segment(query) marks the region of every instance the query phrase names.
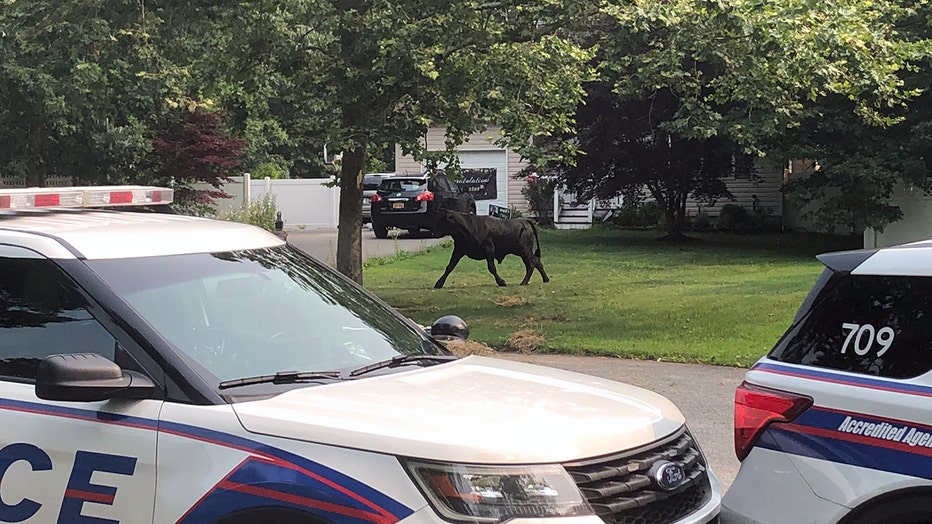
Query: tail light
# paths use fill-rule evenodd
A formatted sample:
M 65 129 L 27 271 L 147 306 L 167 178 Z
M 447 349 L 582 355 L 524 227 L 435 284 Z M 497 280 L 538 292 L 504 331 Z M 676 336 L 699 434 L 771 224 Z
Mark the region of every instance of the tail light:
M 736 390 L 734 412 L 734 431 L 735 451 L 739 461 L 744 460 L 765 430 L 773 423 L 784 423 L 793 421 L 814 404 L 811 397 L 771 389 L 742 382 Z
M 370 202 L 373 203 L 378 203 L 382 201 L 383 200 L 381 196 L 378 193 L 374 194 L 370 197 Z
M 415 200 L 419 202 L 423 201 L 430 202 L 434 200 L 434 194 L 430 191 L 425 191 L 425 192 L 418 194 Z

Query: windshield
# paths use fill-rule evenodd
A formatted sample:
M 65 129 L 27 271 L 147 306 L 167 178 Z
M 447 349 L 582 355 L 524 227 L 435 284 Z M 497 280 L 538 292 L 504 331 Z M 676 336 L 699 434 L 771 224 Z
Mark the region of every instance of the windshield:
M 288 246 L 238 252 L 88 261 L 88 265 L 149 324 L 180 351 L 222 381 L 289 370 L 310 371 L 353 369 L 400 355 L 442 353 L 426 336 L 404 322 L 390 309 L 338 276 L 330 269 Z

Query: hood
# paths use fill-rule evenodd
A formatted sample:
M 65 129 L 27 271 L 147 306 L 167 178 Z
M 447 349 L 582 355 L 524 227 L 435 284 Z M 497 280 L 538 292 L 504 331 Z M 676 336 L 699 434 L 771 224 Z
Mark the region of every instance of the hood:
M 448 363 L 386 375 L 328 385 L 294 389 L 270 399 L 233 404 L 233 408 L 247 432 L 403 456 L 454 462 L 498 464 L 554 463 L 604 455 L 642 446 L 674 432 L 684 424 L 684 417 L 670 401 L 659 395 L 640 388 L 591 376 L 523 363 L 473 356 Z

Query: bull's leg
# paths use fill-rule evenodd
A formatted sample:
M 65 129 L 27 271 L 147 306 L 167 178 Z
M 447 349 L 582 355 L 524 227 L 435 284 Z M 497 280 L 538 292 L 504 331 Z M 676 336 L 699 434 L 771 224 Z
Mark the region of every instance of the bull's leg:
M 487 259 L 487 265 L 489 272 L 493 275 L 498 286 L 506 286 L 506 282 L 498 275 L 495 265 L 494 258 L 495 257 L 490 255 Z
M 544 269 L 544 268 L 540 259 L 538 256 L 533 256 L 533 265 L 537 268 L 541 275 L 544 283 L 550 282 L 550 280 Z
M 524 256 L 522 259 L 525 265 L 526 271 L 526 275 L 520 285 L 528 285 L 529 281 L 532 276 L 534 268 L 535 267 L 530 257 Z
M 464 252 L 457 250 L 455 247 L 445 271 L 438 281 L 435 283 L 434 288 L 439 289 L 443 287 L 448 276 L 453 270 L 465 254 Z

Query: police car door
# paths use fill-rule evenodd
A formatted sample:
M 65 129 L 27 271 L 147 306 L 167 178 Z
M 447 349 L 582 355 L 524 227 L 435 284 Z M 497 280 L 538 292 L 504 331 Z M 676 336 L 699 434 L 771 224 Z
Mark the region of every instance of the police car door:
M 39 363 L 50 354 L 97 353 L 110 360 L 120 362 L 121 345 L 95 316 L 103 317 L 99 310 L 53 262 L 28 249 L 4 245 L 0 238 L 0 429 L 0 522 L 85 523 L 152 522 L 153 511 L 157 422 L 160 400 L 111 400 L 88 402 L 44 401 L 36 396 L 36 379 Z

